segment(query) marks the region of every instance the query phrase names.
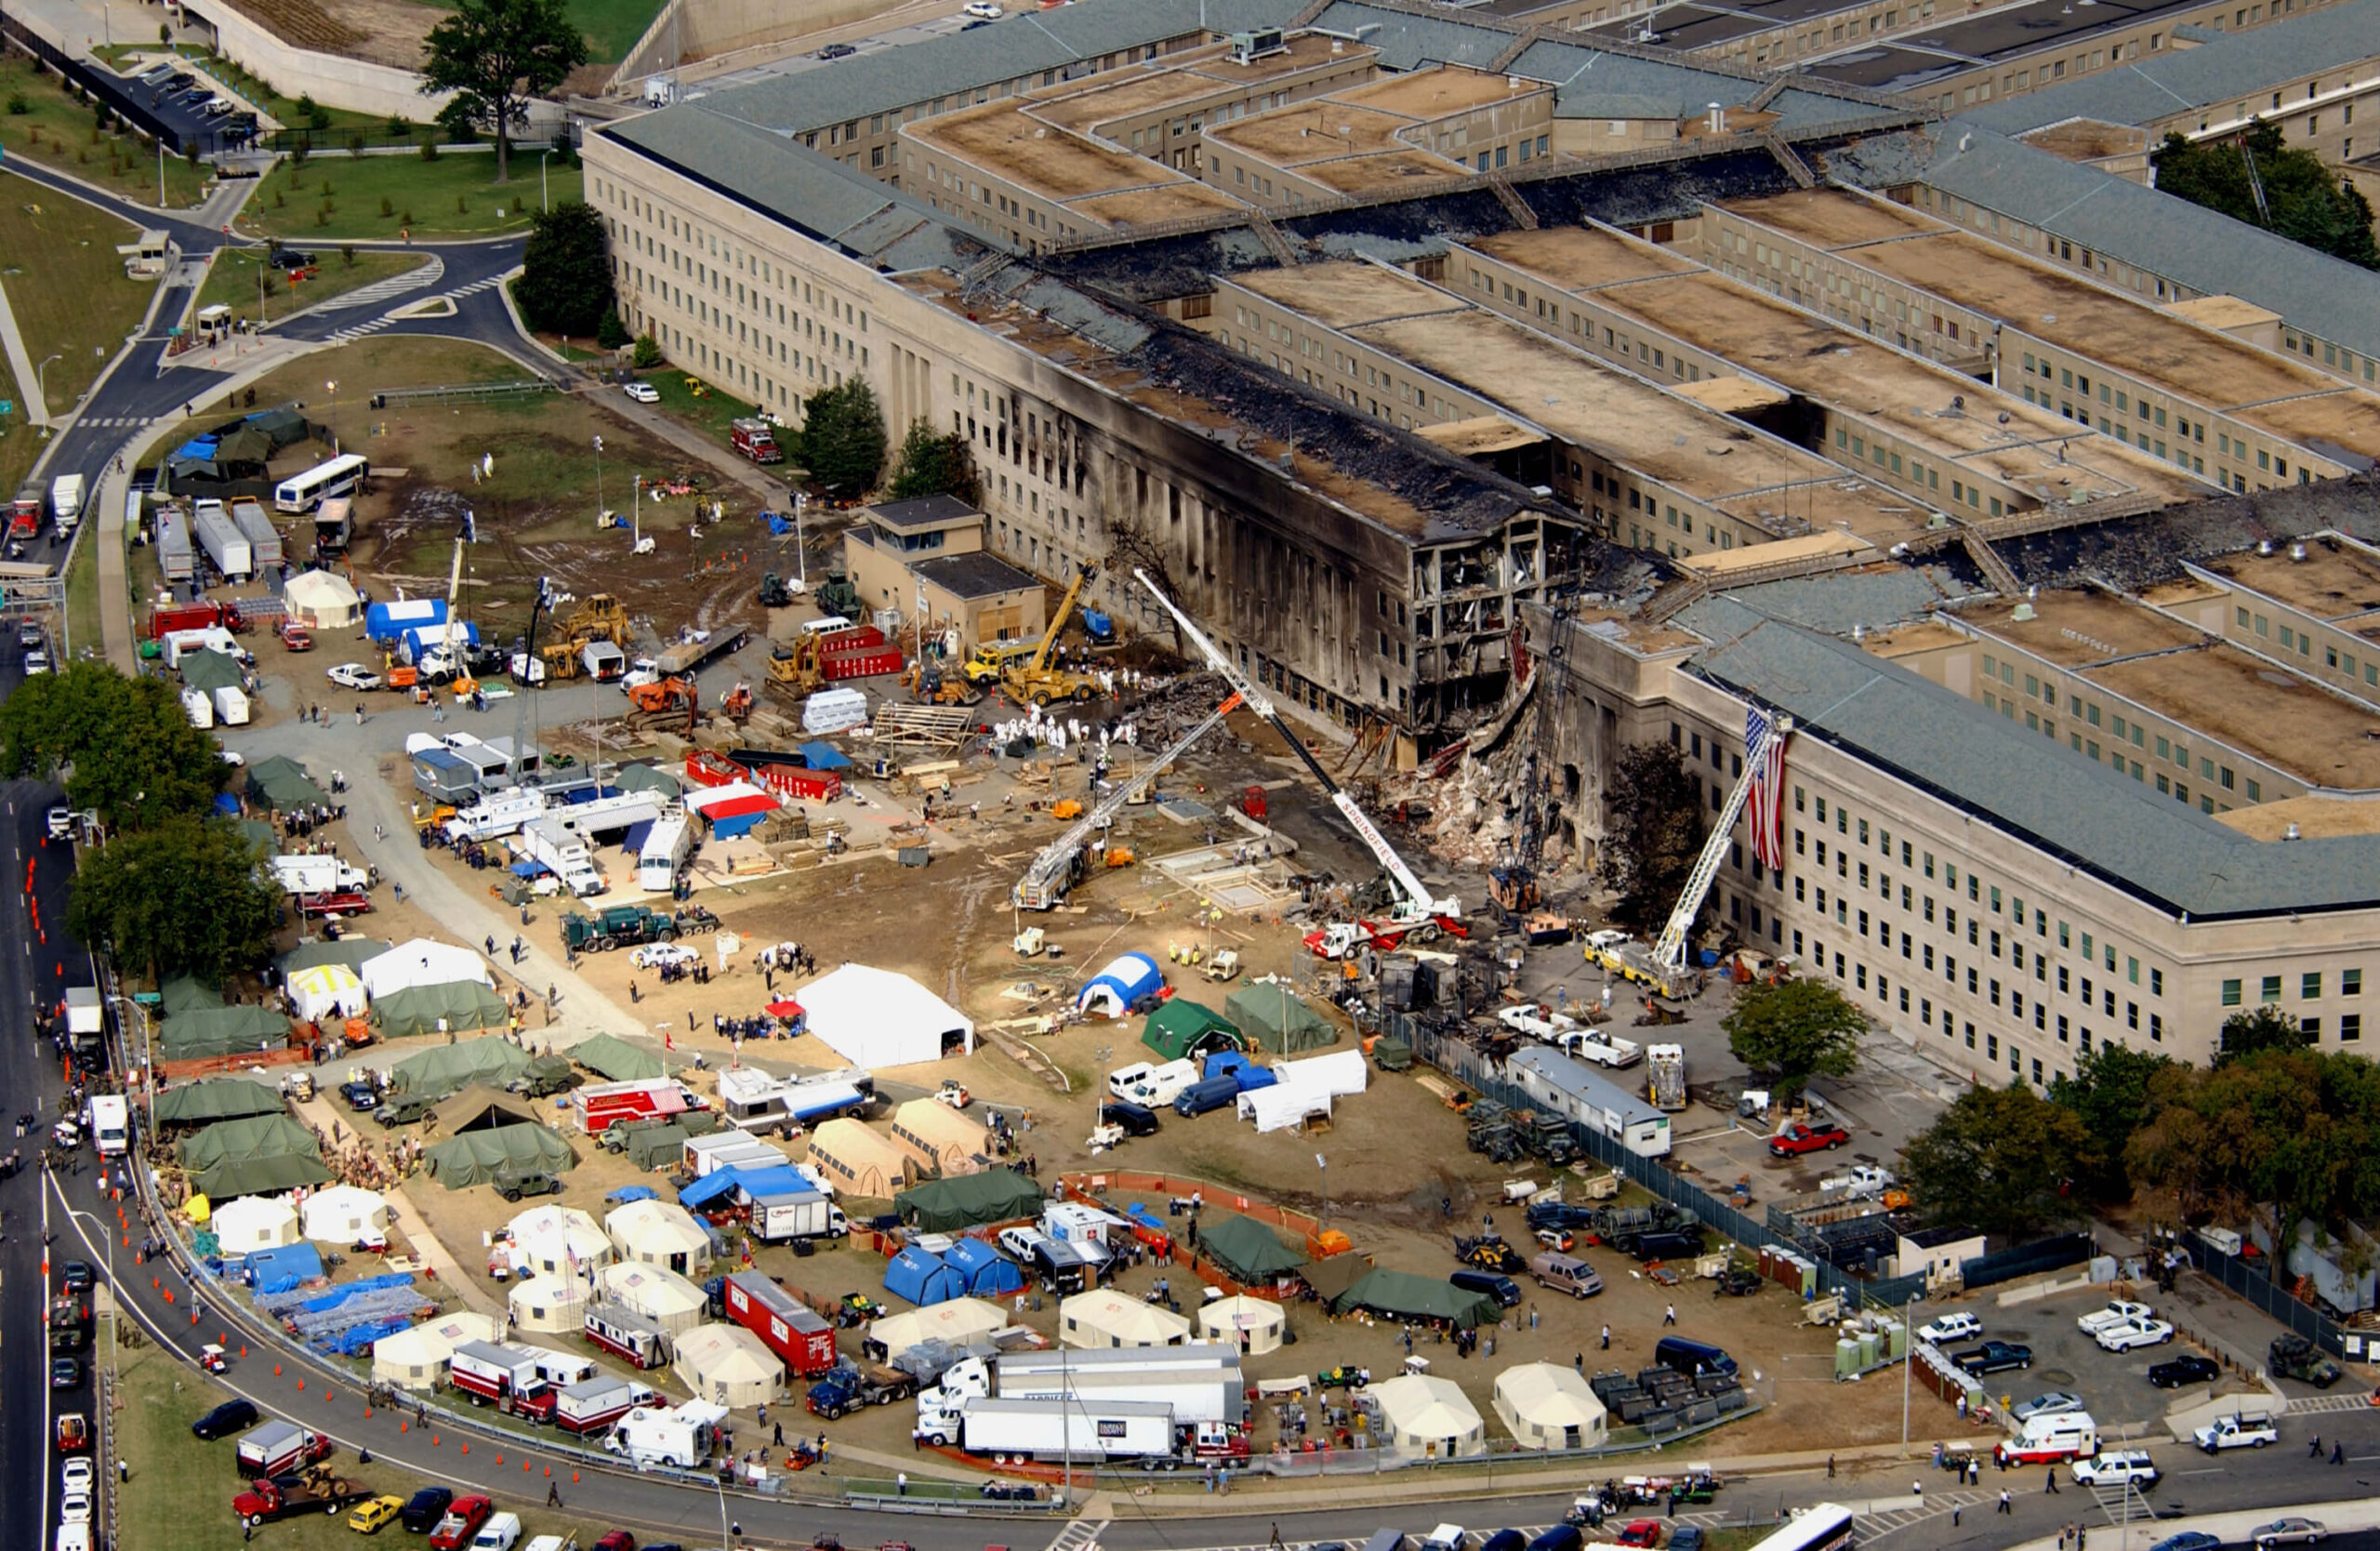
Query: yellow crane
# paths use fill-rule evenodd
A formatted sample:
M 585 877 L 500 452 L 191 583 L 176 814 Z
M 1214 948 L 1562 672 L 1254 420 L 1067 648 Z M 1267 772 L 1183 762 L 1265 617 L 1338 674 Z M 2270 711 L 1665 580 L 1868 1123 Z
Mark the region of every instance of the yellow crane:
M 1097 682 L 1093 677 L 1049 666 L 1051 656 L 1086 583 L 1096 575 L 1096 567 L 1081 563 L 1052 617 L 1038 647 L 1029 658 L 1004 669 L 1001 682 L 1015 697 L 1042 706 L 1060 699 L 1089 700 L 1096 691 Z

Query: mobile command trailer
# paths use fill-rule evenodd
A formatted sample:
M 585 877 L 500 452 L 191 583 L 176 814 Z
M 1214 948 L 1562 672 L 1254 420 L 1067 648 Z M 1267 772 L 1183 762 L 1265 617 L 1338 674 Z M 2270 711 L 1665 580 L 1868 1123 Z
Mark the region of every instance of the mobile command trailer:
M 719 1074 L 722 1117 L 731 1127 L 744 1133 L 787 1133 L 863 1107 L 871 1101 L 872 1092 L 855 1083 L 836 1080 L 779 1079 L 757 1068 L 732 1067 Z
M 654 1390 L 641 1384 L 619 1377 L 599 1377 L 563 1388 L 558 1396 L 553 1418 L 558 1428 L 582 1437 L 603 1431 L 638 1406 L 651 1406 L 655 1398 Z
M 618 1357 L 641 1372 L 666 1365 L 672 1359 L 668 1334 L 663 1327 L 616 1303 L 605 1302 L 592 1305 L 583 1317 L 583 1332 L 589 1343 Z
M 260 504 L 251 497 L 235 498 L 230 505 L 229 514 L 233 524 L 250 545 L 253 562 L 259 572 L 279 568 L 284 558 L 282 537 Z
M 192 519 L 196 541 L 218 572 L 227 579 L 245 579 L 254 575 L 255 565 L 251 545 L 229 518 L 220 501 L 206 500 L 196 503 Z
M 1514 1053 L 1507 1066 L 1517 1083 L 1542 1109 L 1586 1126 L 1616 1141 L 1639 1156 L 1657 1157 L 1670 1153 L 1670 1116 L 1643 1098 L 1609 1080 L 1585 1064 L 1544 1046 L 1527 1046 Z
M 964 1403 L 960 1417 L 962 1447 L 970 1453 L 1026 1454 L 1038 1459 L 1119 1459 L 1173 1455 L 1176 1425 L 1170 1408 L 1160 1404 L 1079 1399 L 971 1399 Z
M 654 824 L 639 854 L 637 880 L 640 889 L 650 894 L 668 895 L 674 892 L 679 875 L 692 854 L 694 834 L 693 823 L 682 811 L 668 814 Z
M 494 1404 L 504 1410 L 543 1418 L 551 1414 L 555 1404 L 554 1389 L 538 1372 L 539 1354 L 526 1347 L 483 1342 L 467 1342 L 454 1348 L 448 1374 L 454 1388 L 471 1397 L 475 1404 Z
M 724 1278 L 723 1297 L 727 1317 L 750 1331 L 796 1374 L 809 1379 L 833 1369 L 837 1357 L 835 1328 L 762 1272 L 740 1271 Z
M 575 1119 L 585 1134 L 599 1135 L 615 1124 L 628 1121 L 664 1119 L 702 1107 L 679 1080 L 666 1077 L 584 1086 L 571 1091 L 571 1105 Z
M 1194 1370 L 1138 1367 L 1130 1363 L 1088 1365 L 1078 1369 L 1070 1361 L 1063 1372 L 1053 1368 L 1019 1372 L 1003 1358 L 997 1370 L 999 1398 L 1012 1400 L 1066 1400 L 1098 1410 L 1113 1404 L 1134 1403 L 1162 1407 L 1177 1424 L 1209 1422 L 1239 1425 L 1245 1421 L 1245 1382 L 1238 1366 Z M 1136 1356 L 1134 1352 L 1068 1354 L 1068 1356 Z
M 712 1402 L 691 1400 L 670 1408 L 637 1407 L 619 1419 L 604 1440 L 606 1449 L 626 1458 L 640 1470 L 655 1466 L 688 1470 L 701 1465 L 712 1451 L 718 1425 L 729 1415 L 728 1408 Z

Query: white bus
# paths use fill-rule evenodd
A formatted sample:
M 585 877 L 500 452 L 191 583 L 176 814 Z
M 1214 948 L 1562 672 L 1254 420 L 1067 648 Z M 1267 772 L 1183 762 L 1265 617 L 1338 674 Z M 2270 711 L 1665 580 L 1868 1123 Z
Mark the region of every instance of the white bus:
M 1854 1546 L 1855 1519 L 1849 1509 L 1834 1504 L 1820 1504 L 1796 1515 L 1789 1522 L 1755 1545 L 1752 1551 L 1847 1551 Z
M 346 453 L 281 483 L 275 490 L 275 510 L 290 514 L 313 510 L 324 498 L 351 496 L 369 472 L 368 459 L 359 455 Z
M 128 1151 L 128 1103 L 124 1095 L 95 1095 L 89 1101 L 92 1133 L 98 1154 L 103 1159 L 121 1155 Z

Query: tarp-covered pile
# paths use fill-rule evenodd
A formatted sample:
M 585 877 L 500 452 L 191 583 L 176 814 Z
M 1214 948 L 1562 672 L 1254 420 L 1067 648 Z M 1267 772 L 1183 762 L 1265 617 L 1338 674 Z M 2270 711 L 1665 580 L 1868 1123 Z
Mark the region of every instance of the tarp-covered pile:
M 170 1015 L 158 1026 L 157 1040 L 161 1060 L 171 1061 L 191 1060 L 280 1050 L 287 1046 L 291 1025 L 288 1017 L 269 1008 L 250 1005 L 192 1008 Z
M 363 1279 L 319 1292 L 297 1291 L 256 1297 L 259 1310 L 276 1319 L 316 1349 L 340 1356 L 358 1356 L 370 1349 L 374 1343 L 406 1327 L 426 1301 L 408 1274 L 398 1273 Z
M 905 1224 L 926 1231 L 946 1232 L 1038 1215 L 1043 1207 L 1043 1195 L 1038 1185 L 1012 1170 L 1002 1168 L 959 1177 L 932 1181 L 898 1194 L 892 1203 Z

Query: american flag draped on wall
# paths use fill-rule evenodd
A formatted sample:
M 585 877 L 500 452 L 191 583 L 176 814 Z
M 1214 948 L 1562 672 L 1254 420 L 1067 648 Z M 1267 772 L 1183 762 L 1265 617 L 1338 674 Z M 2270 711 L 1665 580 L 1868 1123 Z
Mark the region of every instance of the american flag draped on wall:
M 1781 871 L 1783 865 L 1781 817 L 1783 788 L 1783 736 L 1776 736 L 1770 717 L 1755 705 L 1747 710 L 1745 740 L 1748 760 L 1753 761 L 1754 769 L 1746 809 L 1754 856 L 1764 867 Z

